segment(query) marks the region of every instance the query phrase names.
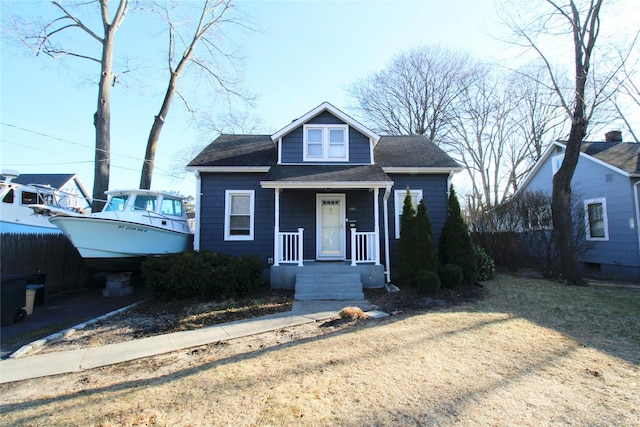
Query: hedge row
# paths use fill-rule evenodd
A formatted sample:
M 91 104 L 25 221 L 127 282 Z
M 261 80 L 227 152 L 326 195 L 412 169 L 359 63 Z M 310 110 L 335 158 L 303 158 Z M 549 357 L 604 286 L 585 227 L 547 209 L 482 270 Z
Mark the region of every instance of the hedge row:
M 164 300 L 180 299 L 190 297 L 200 297 L 208 299 L 224 299 L 242 297 L 256 292 L 262 284 L 264 266 L 258 257 L 245 255 L 243 258 L 221 253 L 189 251 L 160 257 L 150 257 L 143 263 L 142 268 L 147 288 L 153 298 Z

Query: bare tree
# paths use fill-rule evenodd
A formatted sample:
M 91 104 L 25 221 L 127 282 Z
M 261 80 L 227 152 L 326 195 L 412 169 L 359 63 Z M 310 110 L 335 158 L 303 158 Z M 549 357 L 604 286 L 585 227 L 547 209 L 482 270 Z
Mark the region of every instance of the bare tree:
M 427 135 L 434 143 L 440 143 L 445 140 L 450 130 L 450 122 L 456 99 L 472 80 L 475 65 L 469 55 L 437 47 L 426 46 L 396 56 L 388 67 L 354 83 L 347 91 L 357 104 L 357 108 L 371 125 L 372 129 L 384 134 Z
M 487 67 L 477 71 L 473 80 L 457 99 L 455 112 L 451 122 L 453 142 L 447 143 L 447 150 L 463 165 L 470 176 L 472 184 L 472 195 L 470 199 L 474 204 L 466 209 L 488 209 L 500 203 L 507 195 L 506 190 L 510 172 L 505 169 L 508 150 L 519 143 L 514 141 L 516 124 L 513 117 L 518 101 L 503 83 L 504 75 Z
M 155 118 L 149 134 L 141 176 L 140 188 L 149 189 L 151 185 L 156 151 L 161 132 L 165 122 L 175 94 L 181 95 L 178 89 L 178 80 L 189 64 L 195 65 L 213 85 L 220 87 L 229 94 L 237 95 L 242 98 L 247 98 L 236 89 L 236 83 L 230 80 L 230 76 L 221 65 L 221 61 L 230 61 L 231 57 L 228 53 L 224 52 L 220 43 L 215 36 L 221 34 L 221 27 L 225 24 L 240 22 L 231 17 L 232 0 L 206 0 L 201 7 L 198 20 L 190 37 L 183 36 L 179 23 L 172 18 L 173 6 L 168 7 L 155 5 L 162 13 L 168 25 L 169 45 L 168 58 L 169 79 L 163 101 L 159 111 Z M 199 56 L 195 50 L 202 45 L 204 55 Z
M 559 138 L 563 131 L 564 120 L 564 112 L 558 103 L 556 93 L 548 86 L 546 69 L 530 64 L 511 73 L 508 90 L 517 101 L 513 116 L 515 123 L 516 138 L 511 139 L 510 144 L 505 161 L 509 164 L 510 175 L 508 185 L 514 194 L 517 190 L 520 182 L 530 171 L 533 166 L 541 157 L 543 152 L 551 141 Z
M 23 34 L 20 28 L 16 29 L 23 42 L 38 54 L 43 53 L 53 58 L 73 57 L 94 62 L 100 66 L 100 74 L 98 88 L 97 108 L 94 117 L 94 124 L 96 131 L 95 162 L 94 185 L 93 190 L 94 210 L 100 209 L 102 205 L 101 201 L 104 197 L 104 192 L 109 188 L 110 166 L 110 133 L 111 115 L 110 111 L 111 97 L 111 88 L 115 83 L 115 75 L 113 69 L 113 58 L 116 33 L 123 21 L 129 6 L 128 0 L 120 0 L 115 13 L 109 12 L 109 0 L 97 0 L 68 6 L 63 6 L 61 1 L 52 1 L 53 6 L 58 9 L 60 15 L 43 26 L 37 34 Z M 99 55 L 95 52 L 85 53 L 67 48 L 57 42 L 65 33 L 73 34 L 75 30 L 79 30 L 91 39 L 97 42 L 100 47 Z M 87 22 L 91 20 L 81 20 L 79 10 L 93 4 L 99 7 L 101 30 L 93 30 Z
M 600 31 L 600 16 L 603 0 L 586 0 L 581 2 L 572 0 L 545 0 L 547 8 L 540 12 L 535 20 L 524 23 L 515 18 L 515 11 L 520 9 L 519 5 L 513 4 L 513 15 L 505 15 L 504 20 L 517 38 L 516 43 L 535 52 L 543 62 L 549 75 L 549 79 L 562 107 L 571 120 L 571 124 L 563 162 L 553 179 L 552 204 L 553 224 L 557 234 L 560 273 L 565 281 L 570 284 L 582 284 L 583 280 L 579 274 L 574 241 L 571 237 L 573 226 L 571 211 L 571 182 L 579 157 L 581 144 L 586 134 L 590 118 L 598 105 L 606 100 L 604 93 L 607 81 L 598 81 L 597 85 L 588 86 L 594 50 Z M 567 47 L 571 46 L 573 62 L 573 85 L 569 88 L 564 88 L 561 84 L 561 76 L 552 61 L 551 53 L 544 44 L 542 39 L 548 35 L 553 36 L 555 41 L 553 48 L 558 48 L 559 36 L 568 36 L 572 43 L 567 42 Z M 587 100 L 588 89 L 592 89 L 591 99 Z
M 636 35 L 631 45 L 630 49 L 626 52 L 619 51 L 619 57 L 622 64 L 621 72 L 617 80 L 619 85 L 619 90 L 613 100 L 612 104 L 620 118 L 623 122 L 629 134 L 634 142 L 638 143 L 640 140 L 628 119 L 627 110 L 624 105 L 628 104 L 630 108 L 640 108 L 640 87 L 636 82 L 639 76 L 638 69 L 640 62 L 636 47 L 640 34 L 640 30 Z

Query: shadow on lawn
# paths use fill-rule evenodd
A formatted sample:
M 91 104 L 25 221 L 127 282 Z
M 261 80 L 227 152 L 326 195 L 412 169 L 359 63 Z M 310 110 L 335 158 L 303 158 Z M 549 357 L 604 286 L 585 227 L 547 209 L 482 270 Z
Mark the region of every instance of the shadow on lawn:
M 302 375 L 306 372 L 327 369 L 328 364 L 334 366 L 349 366 L 365 359 L 378 357 L 378 353 L 398 351 L 398 347 L 404 348 L 423 344 L 427 340 L 438 340 L 455 337 L 512 321 L 514 317 L 528 320 L 540 326 L 554 330 L 574 340 L 571 345 L 550 353 L 535 355 L 530 364 L 504 378 L 491 382 L 482 388 L 468 391 L 468 397 L 485 394 L 494 389 L 503 387 L 566 356 L 582 346 L 591 347 L 634 364 L 640 363 L 640 330 L 637 314 L 640 310 L 640 289 L 595 287 L 568 287 L 554 282 L 502 275 L 495 280 L 484 283 L 487 297 L 474 303 L 444 308 L 449 312 L 492 313 L 490 317 L 459 328 L 453 328 L 436 335 L 429 335 L 426 329 L 410 336 L 402 336 L 400 344 L 381 341 L 376 351 L 366 348 L 355 348 L 354 352 L 336 353 L 329 362 L 325 360 L 309 360 L 302 364 L 282 367 L 278 372 L 279 376 Z M 319 341 L 346 336 L 383 325 L 390 325 L 426 311 L 416 309 L 382 320 L 371 320 L 355 323 L 321 335 L 248 351 L 153 378 L 129 380 L 92 389 L 76 391 L 57 397 L 46 397 L 21 403 L 0 405 L 0 412 L 6 415 L 21 417 L 20 411 L 30 408 L 23 418 L 14 418 L 17 422 L 37 424 L 46 423 L 50 414 L 43 409 L 53 404 L 59 412 L 83 403 L 82 399 L 89 397 L 91 405 L 108 404 L 115 399 L 124 398 L 135 389 L 153 387 L 194 376 L 204 371 Z M 253 376 L 233 380 L 233 384 L 220 384 L 219 387 L 233 387 L 241 392 L 249 389 L 260 379 Z M 441 411 L 457 404 L 455 400 L 442 401 Z M 211 351 L 215 343 L 187 351 Z M 151 359 L 145 359 L 142 363 L 152 363 Z M 127 364 L 141 363 L 133 360 Z M 34 419 L 33 410 L 38 414 Z
M 640 364 L 640 287 L 628 286 L 623 283 L 610 286 L 604 282 L 589 281 L 587 287 L 568 286 L 550 280 L 534 279 L 512 275 L 499 275 L 496 279 L 485 283 L 485 287 L 491 296 L 488 300 L 464 308 L 473 311 L 510 313 L 514 316 L 528 320 L 540 326 L 554 330 L 576 341 L 578 345 L 595 349 L 634 364 Z

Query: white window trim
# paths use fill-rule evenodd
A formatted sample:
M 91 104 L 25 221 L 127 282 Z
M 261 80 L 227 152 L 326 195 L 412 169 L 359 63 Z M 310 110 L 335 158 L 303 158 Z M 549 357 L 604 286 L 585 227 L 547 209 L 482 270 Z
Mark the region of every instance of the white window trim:
M 303 161 L 307 162 L 314 161 L 349 162 L 349 126 L 345 124 L 346 125 L 335 124 L 337 125 L 311 124 L 305 124 L 303 127 Z M 329 157 L 329 131 L 334 129 L 340 129 L 344 131 L 345 139 L 345 157 Z M 321 129 L 323 133 L 322 144 L 323 155 L 316 157 L 308 156 L 307 135 L 307 129 Z
M 591 241 L 609 241 L 608 224 L 608 218 L 607 209 L 606 198 L 595 198 L 593 199 L 585 199 L 583 203 L 584 203 L 584 210 L 586 234 L 586 240 Z M 592 204 L 602 204 L 603 215 L 604 229 L 604 237 L 591 237 L 591 230 L 589 218 L 588 206 Z
M 255 203 L 255 190 L 225 190 L 225 203 L 224 226 L 224 241 L 245 241 L 254 240 L 254 227 L 255 209 L 254 211 Z M 234 195 L 248 195 L 250 196 L 250 230 L 249 235 L 230 235 L 230 220 L 231 198 Z
M 552 156 L 552 171 L 553 175 L 555 175 L 559 169 L 564 158 L 564 154 L 565 153 L 554 156 Z
M 395 238 L 398 239 L 400 238 L 400 216 L 402 215 L 404 200 L 407 194 L 407 190 L 394 190 L 394 206 L 395 234 Z M 417 203 L 419 203 L 423 198 L 423 192 L 421 188 L 416 190 L 410 190 L 411 195 L 416 194 L 417 196 Z M 417 205 L 415 207 L 417 211 Z

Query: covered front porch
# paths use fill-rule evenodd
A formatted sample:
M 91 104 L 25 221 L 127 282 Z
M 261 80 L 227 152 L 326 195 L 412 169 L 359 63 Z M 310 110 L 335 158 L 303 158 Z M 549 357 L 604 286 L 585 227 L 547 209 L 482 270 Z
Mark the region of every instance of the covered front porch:
M 343 275 L 359 275 L 360 287 L 384 287 L 388 252 L 388 220 L 387 203 L 393 183 L 381 169 L 373 165 L 355 166 L 337 166 L 317 165 L 304 167 L 284 166 L 273 168 L 261 183 L 262 188 L 274 188 L 274 239 L 272 264 L 270 276 L 272 288 L 294 289 L 302 274 L 309 281 L 309 274 L 321 277 L 324 282 L 347 281 L 346 276 L 341 279 L 328 277 L 328 274 Z M 320 282 L 317 286 L 326 286 Z

